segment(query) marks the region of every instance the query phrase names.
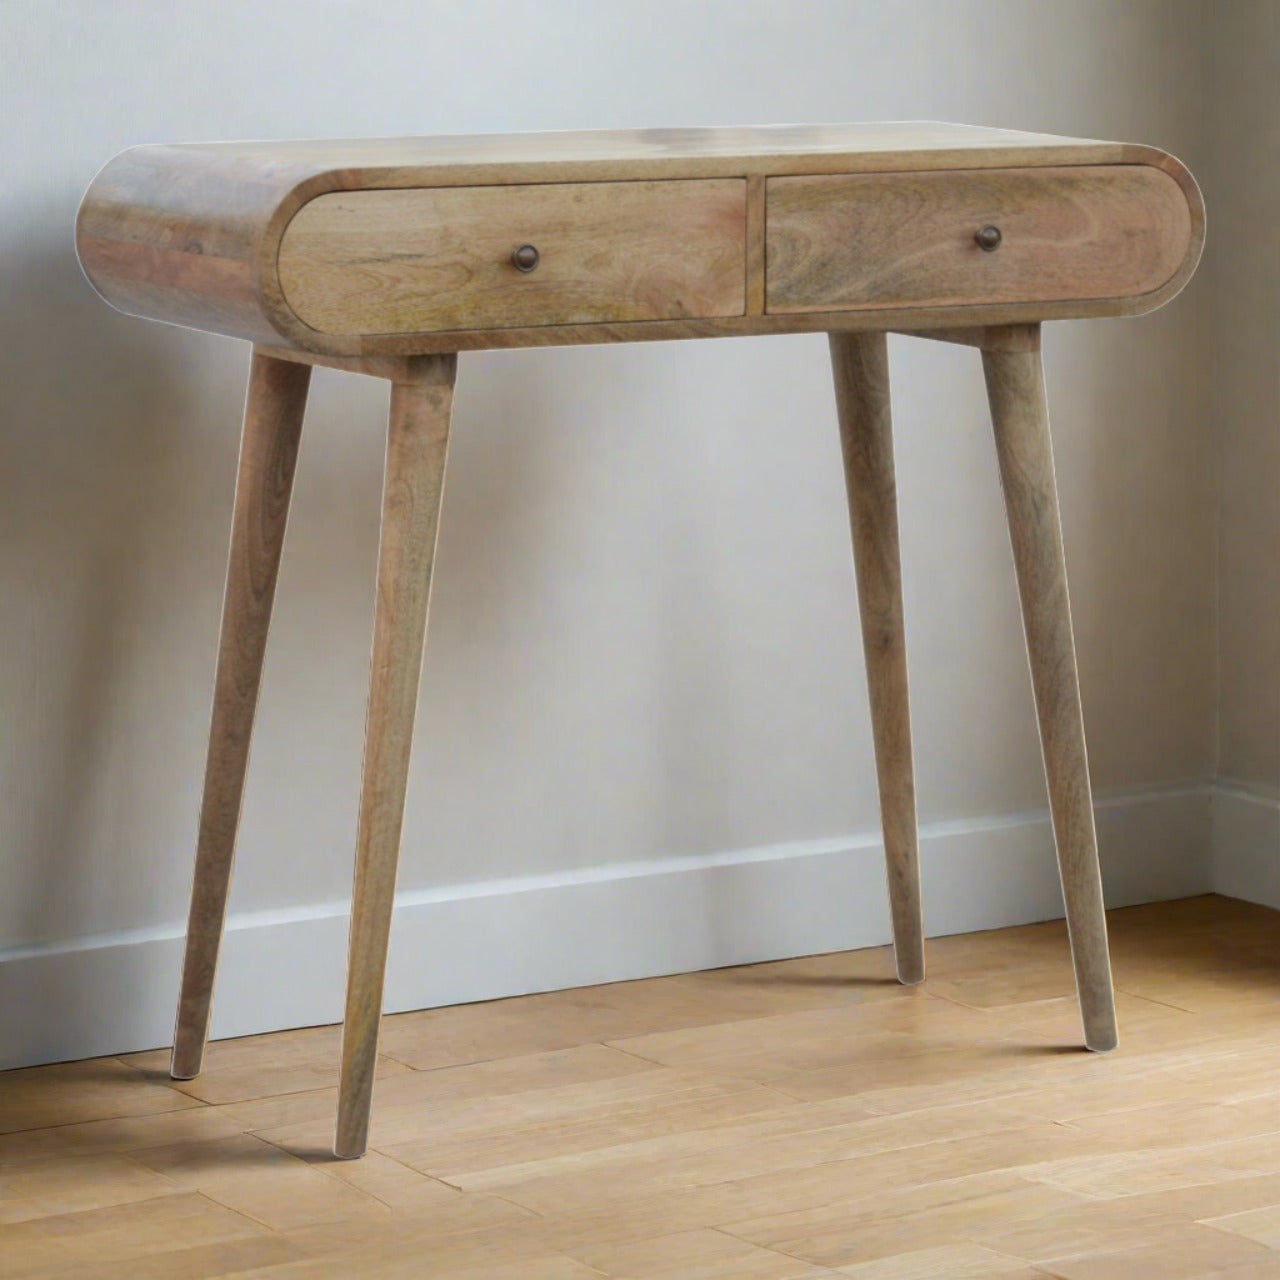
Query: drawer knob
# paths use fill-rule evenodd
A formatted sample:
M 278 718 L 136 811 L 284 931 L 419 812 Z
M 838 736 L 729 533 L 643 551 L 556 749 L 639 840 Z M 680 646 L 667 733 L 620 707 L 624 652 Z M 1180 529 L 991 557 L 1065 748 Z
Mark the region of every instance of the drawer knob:
M 985 225 L 975 235 L 975 241 L 983 251 L 992 252 L 998 248 L 1002 240 L 1002 233 L 996 225 Z
M 539 264 L 540 256 L 538 249 L 531 244 L 523 244 L 514 250 L 512 254 L 512 262 L 516 269 L 525 273 L 533 272 Z

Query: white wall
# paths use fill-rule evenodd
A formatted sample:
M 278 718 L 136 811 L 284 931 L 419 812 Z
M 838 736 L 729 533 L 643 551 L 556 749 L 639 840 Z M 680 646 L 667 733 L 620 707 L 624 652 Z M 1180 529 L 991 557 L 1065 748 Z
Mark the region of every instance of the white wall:
M 0 984 L 7 1061 L 141 1047 L 167 1035 L 197 811 L 247 350 L 238 343 L 125 318 L 102 306 L 78 274 L 70 239 L 78 196 L 107 157 L 140 141 L 858 119 L 937 118 L 1155 143 L 1200 169 L 1206 150 L 1202 5 L 1134 0 L 548 3 L 124 2 L 12 0 L 0 7 L 0 297 Z M 823 338 L 803 337 L 464 356 L 405 839 L 393 1004 L 418 1004 L 886 939 L 873 767 L 839 457 Z M 1095 785 L 1114 798 L 1102 830 L 1113 901 L 1206 889 L 1214 720 L 1214 443 L 1202 363 L 1205 277 L 1154 317 L 1049 328 L 1046 353 Z M 232 936 L 215 1025 L 223 1034 L 336 1015 L 358 787 L 386 392 L 375 383 L 320 371 L 313 387 L 242 829 Z M 1052 915 L 1057 901 L 1032 708 L 978 363 L 971 351 L 894 340 L 892 354 L 918 776 L 934 931 Z
M 1211 288 L 1212 423 L 1220 449 L 1218 567 L 1219 594 L 1218 709 L 1218 770 L 1222 783 L 1214 799 L 1215 884 L 1220 891 L 1280 906 L 1280 6 L 1272 0 L 1241 0 L 1219 8 L 1210 32 L 1208 87 L 1214 145 L 1206 156 L 1208 178 L 1218 193 L 1205 265 Z

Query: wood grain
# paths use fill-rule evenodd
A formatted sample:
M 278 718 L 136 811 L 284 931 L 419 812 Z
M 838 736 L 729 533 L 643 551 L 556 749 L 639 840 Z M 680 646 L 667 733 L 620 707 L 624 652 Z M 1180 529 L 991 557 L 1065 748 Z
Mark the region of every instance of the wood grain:
M 925 977 L 924 942 L 897 511 L 892 438 L 887 341 L 884 334 L 832 334 L 830 344 L 850 516 L 879 791 L 898 976 L 906 984 L 920 983 Z
M 767 184 L 767 310 L 771 313 L 857 309 L 981 305 L 1132 297 L 1154 292 L 1176 275 L 1190 238 L 1190 209 L 1176 181 L 1150 166 L 1116 165 L 1102 167 L 1019 169 L 926 174 L 789 177 L 770 179 Z M 996 251 L 983 251 L 973 237 L 984 225 L 998 226 L 1004 237 Z
M 441 368 L 447 368 L 436 354 L 395 356 L 346 357 L 307 352 L 292 348 L 261 346 L 257 349 L 282 360 L 384 379 L 394 384 L 438 384 L 442 378 Z
M 1126 1020 L 1124 1053 L 1100 1057 L 1064 1051 L 1076 1009 L 1062 921 L 934 940 L 929 989 L 886 984 L 887 947 L 387 1017 L 384 1037 L 393 1046 L 417 1046 L 426 1067 L 380 1078 L 374 1149 L 360 1162 L 335 1161 L 327 1152 L 335 1088 L 308 1086 L 295 1068 L 318 1051 L 328 1052 L 337 1028 L 284 1032 L 210 1045 L 209 1068 L 259 1082 L 259 1094 L 227 1105 L 204 1105 L 164 1080 L 159 1053 L 0 1073 L 0 1267 L 7 1280 L 210 1280 L 258 1274 L 275 1280 L 344 1280 L 364 1276 L 526 1280 L 540 1275 L 767 1280 L 809 1277 L 1272 1277 L 1280 1272 L 1280 1142 L 1275 1135 L 1274 1014 L 1280 981 L 1275 945 L 1280 914 L 1218 897 L 1152 904 L 1110 913 L 1117 979 Z M 429 1170 L 457 1162 L 457 1183 L 493 1181 L 501 1194 L 458 1184 Z M 886 1027 L 910 1027 L 890 1053 L 881 1042 Z M 527 1037 L 558 1048 L 523 1055 Z M 617 1048 L 600 1039 L 631 1029 Z
M 171 1073 L 175 1079 L 190 1079 L 200 1072 L 208 1030 L 214 982 L 233 866 L 234 852 L 266 645 L 286 525 L 311 369 L 255 351 L 252 358 L 236 486 L 210 732 L 182 981 L 174 1037 Z
M 434 364 L 434 380 L 392 384 L 378 566 L 372 660 L 355 868 L 335 1154 L 345 1158 L 360 1156 L 366 1148 L 383 988 L 407 782 L 451 420 L 456 357 L 440 357 Z
M 1040 331 L 1035 325 L 990 325 L 986 326 L 907 330 L 900 331 L 902 336 L 939 341 L 989 350 L 1008 350 L 1039 351 Z
M 745 308 L 746 183 L 739 178 L 701 181 L 627 182 L 334 193 L 310 201 L 292 220 L 281 242 L 279 269 L 284 296 L 303 322 L 325 333 L 368 334 L 596 323 L 743 315 Z M 512 251 L 524 243 L 535 245 L 541 258 L 535 270 L 523 273 L 512 264 Z
M 1017 578 L 1077 984 L 1087 1047 L 1100 1052 L 1116 1048 L 1117 1031 L 1090 780 L 1042 363 L 1039 351 L 983 350 L 983 362 Z
M 763 315 L 765 308 L 765 208 L 766 180 L 761 175 L 754 175 L 747 179 L 746 212 L 746 313 L 751 316 Z
M 133 314 L 333 356 L 396 356 L 479 348 L 645 340 L 867 327 L 904 328 L 1007 323 L 1072 316 L 1134 314 L 1160 305 L 1174 295 L 1193 271 L 1203 239 L 1203 204 L 1194 180 L 1178 160 L 1153 148 L 964 126 L 919 123 L 596 132 L 336 141 L 196 144 L 131 148 L 106 165 L 86 194 L 77 223 L 77 246 L 85 273 L 108 302 Z M 329 195 L 424 188 L 744 179 L 750 184 L 789 175 L 872 174 L 1121 165 L 1141 166 L 1170 175 L 1185 203 L 1190 228 L 1180 267 L 1164 287 L 1135 297 L 1049 303 L 885 309 L 861 318 L 850 312 L 633 320 L 627 322 L 475 328 L 441 333 L 323 334 L 300 320 L 286 300 L 279 273 L 280 244 L 291 221 L 309 202 Z M 763 217 L 745 247 L 749 265 L 763 255 Z

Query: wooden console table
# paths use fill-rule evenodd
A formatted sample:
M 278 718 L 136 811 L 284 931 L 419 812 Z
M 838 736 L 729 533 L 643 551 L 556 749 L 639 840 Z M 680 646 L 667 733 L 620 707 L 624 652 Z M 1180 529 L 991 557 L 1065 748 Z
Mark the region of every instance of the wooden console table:
M 189 1079 L 201 1069 L 263 657 L 312 364 L 387 378 L 391 396 L 335 1153 L 354 1158 L 366 1148 L 385 964 L 457 363 L 460 350 L 812 331 L 829 332 L 848 492 L 899 979 L 917 984 L 925 972 L 885 332 L 896 331 L 969 344 L 982 352 L 1022 608 L 1086 1045 L 1104 1051 L 1118 1043 L 1094 823 L 1039 344 L 1042 320 L 1138 314 L 1167 302 L 1193 273 L 1203 241 L 1204 208 L 1192 175 L 1174 158 L 1153 148 L 954 125 L 914 123 L 135 147 L 114 158 L 91 184 L 78 217 L 77 244 L 84 270 L 103 298 L 127 313 L 237 336 L 253 343 L 172 1076 Z

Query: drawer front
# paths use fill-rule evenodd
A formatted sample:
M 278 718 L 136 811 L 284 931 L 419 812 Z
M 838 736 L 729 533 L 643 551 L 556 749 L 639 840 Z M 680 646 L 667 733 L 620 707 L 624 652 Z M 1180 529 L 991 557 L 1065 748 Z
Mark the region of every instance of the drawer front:
M 380 334 L 735 316 L 745 313 L 745 180 L 716 179 L 385 190 L 325 194 L 304 205 L 286 228 L 279 254 L 279 278 L 285 298 L 299 318 L 314 329 L 331 334 Z M 524 272 L 516 267 L 513 252 L 528 244 L 537 249 L 536 266 Z
M 1150 293 L 1171 278 L 1185 258 L 1191 230 L 1187 199 L 1173 178 L 1148 165 L 1120 165 L 899 174 L 780 177 L 767 180 L 766 287 L 768 313 L 787 313 L 870 308 L 933 307 L 1118 298 Z M 978 233 L 989 226 L 1000 230 L 998 246 L 987 251 L 978 242 Z

